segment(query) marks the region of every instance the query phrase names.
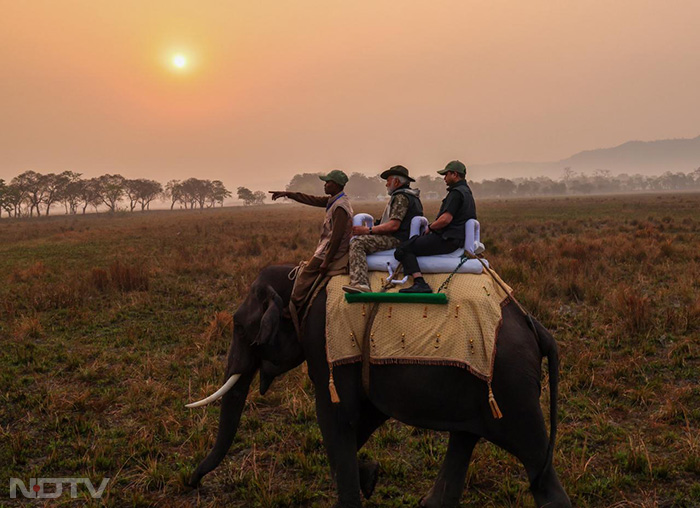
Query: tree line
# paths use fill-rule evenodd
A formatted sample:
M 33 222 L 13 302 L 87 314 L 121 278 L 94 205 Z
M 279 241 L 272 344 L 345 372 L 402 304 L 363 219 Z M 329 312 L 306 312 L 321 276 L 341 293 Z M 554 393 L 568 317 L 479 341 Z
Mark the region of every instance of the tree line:
M 199 209 L 223 206 L 224 200 L 232 196 L 221 181 L 192 178 L 168 181 L 164 186 L 157 181 L 143 178 L 128 179 L 118 174 L 108 174 L 84 180 L 80 173 L 70 171 L 42 174 L 35 171 L 26 171 L 12 179 L 9 184 L 0 178 L 0 218 L 5 213 L 11 217 L 50 215 L 51 207 L 62 205 L 66 214 L 85 213 L 91 207 L 96 213 L 101 208 L 111 212 L 121 209 L 149 211 L 152 201 L 163 201 L 170 204 L 171 211 L 176 206 L 187 209 Z M 700 168 L 688 173 L 678 172 L 666 172 L 658 176 L 646 176 L 638 174 L 613 175 L 608 170 L 597 170 L 591 175 L 576 172 L 567 166 L 559 179 L 544 177 L 507 179 L 501 178 L 468 182 L 476 197 L 524 197 L 665 191 L 700 190 Z M 369 200 L 382 199 L 386 194 L 385 181 L 378 176 L 369 176 L 356 172 L 351 175 L 345 190 L 351 198 Z M 445 185 L 441 176 L 418 176 L 413 186 L 421 190 L 423 199 L 441 199 L 445 193 Z M 321 189 L 318 173 L 295 174 L 285 189 L 289 191 L 319 194 Z M 237 197 L 247 205 L 262 205 L 267 195 L 262 191 L 252 191 L 245 187 L 237 187 Z
M 592 194 L 700 190 L 700 168 L 688 173 L 678 172 L 667 172 L 659 176 L 646 176 L 638 174 L 627 174 L 613 175 L 607 170 L 597 170 L 591 175 L 576 172 L 568 167 L 563 169 L 561 178 L 555 180 L 548 177 L 518 178 L 511 179 L 501 178 L 468 182 L 475 196 L 484 198 L 493 197 L 527 197 L 565 195 L 583 195 Z M 385 181 L 378 176 L 370 177 L 361 173 L 352 173 L 344 190 L 350 198 L 367 200 L 382 199 L 386 194 Z M 445 185 L 442 177 L 425 175 L 417 177 L 413 187 L 421 190 L 421 198 L 426 199 L 442 199 L 445 194 Z M 320 187 L 317 173 L 304 173 L 295 175 L 287 186 L 285 190 L 319 195 Z
M 85 213 L 91 206 L 97 212 L 101 206 L 111 212 L 117 211 L 122 204 L 127 204 L 129 211 L 150 209 L 151 202 L 158 200 L 169 202 L 172 210 L 176 204 L 183 208 L 197 208 L 213 207 L 217 204 L 223 206 L 223 201 L 231 195 L 221 181 L 190 178 L 183 181 L 171 180 L 164 186 L 157 181 L 143 178 L 135 179 L 128 179 L 118 174 L 108 174 L 84 180 L 81 174 L 71 171 L 43 174 L 33 171 L 26 171 L 12 179 L 9 184 L 0 178 L 0 217 L 3 211 L 10 217 L 34 216 L 49 215 L 53 205 L 63 205 L 66 214 Z

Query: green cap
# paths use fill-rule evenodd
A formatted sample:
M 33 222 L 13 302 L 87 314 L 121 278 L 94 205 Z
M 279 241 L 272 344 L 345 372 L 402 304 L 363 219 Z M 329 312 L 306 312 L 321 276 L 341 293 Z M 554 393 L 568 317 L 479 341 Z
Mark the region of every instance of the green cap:
M 324 175 L 319 176 L 320 179 L 324 181 L 331 181 L 336 183 L 341 186 L 345 186 L 349 180 L 347 175 L 343 171 L 339 170 L 333 170 L 324 176 Z
M 437 173 L 444 176 L 447 172 L 452 171 L 462 175 L 466 175 L 466 167 L 461 161 L 455 160 L 448 163 L 443 170 L 437 171 Z

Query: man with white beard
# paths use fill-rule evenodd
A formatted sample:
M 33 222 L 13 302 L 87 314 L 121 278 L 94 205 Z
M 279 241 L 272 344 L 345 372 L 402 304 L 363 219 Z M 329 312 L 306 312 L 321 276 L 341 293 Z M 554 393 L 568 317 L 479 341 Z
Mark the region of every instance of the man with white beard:
M 410 182 L 416 181 L 409 176 L 408 171 L 405 167 L 397 165 L 383 172 L 380 176 L 386 180 L 387 191 L 391 198 L 377 224 L 370 226 L 353 226 L 354 237 L 350 243 L 349 262 L 350 284 L 342 287 L 346 293 L 361 293 L 370 291 L 367 260 L 367 254 L 396 248 L 403 242 L 409 239 L 411 220 L 416 216 L 423 216 L 422 204 L 419 197 L 420 190 L 410 188 Z

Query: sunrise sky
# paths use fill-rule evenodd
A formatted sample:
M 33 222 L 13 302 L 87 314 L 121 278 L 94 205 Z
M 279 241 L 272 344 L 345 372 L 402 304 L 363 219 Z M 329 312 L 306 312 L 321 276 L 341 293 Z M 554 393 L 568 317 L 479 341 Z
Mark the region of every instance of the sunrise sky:
M 342 169 L 373 174 L 400 162 L 416 174 L 428 174 L 456 157 L 468 163 L 557 160 L 584 149 L 612 146 L 633 139 L 647 140 L 698 136 L 700 113 L 700 2 L 693 0 L 510 0 L 413 1 L 409 0 L 236 1 L 128 0 L 0 0 L 0 177 L 7 180 L 28 169 L 44 172 L 73 170 L 89 177 L 109 172 L 164 181 L 192 176 L 222 180 L 231 190 L 242 184 L 258 190 L 282 186 L 296 173 Z

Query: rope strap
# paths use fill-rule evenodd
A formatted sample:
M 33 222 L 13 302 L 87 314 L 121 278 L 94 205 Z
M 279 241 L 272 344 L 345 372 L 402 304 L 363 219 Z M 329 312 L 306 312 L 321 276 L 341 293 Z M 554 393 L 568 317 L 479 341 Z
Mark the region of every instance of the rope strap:
M 450 282 L 453 277 L 461 267 L 468 259 L 466 255 L 466 249 L 464 254 L 462 255 L 459 263 L 456 268 L 452 271 L 446 279 L 437 290 L 437 293 L 442 293 L 444 289 L 446 289 Z

